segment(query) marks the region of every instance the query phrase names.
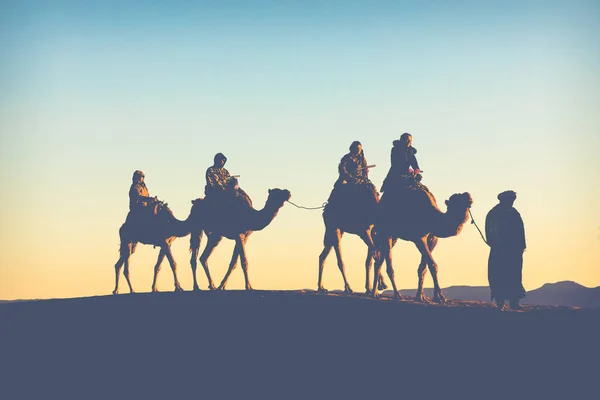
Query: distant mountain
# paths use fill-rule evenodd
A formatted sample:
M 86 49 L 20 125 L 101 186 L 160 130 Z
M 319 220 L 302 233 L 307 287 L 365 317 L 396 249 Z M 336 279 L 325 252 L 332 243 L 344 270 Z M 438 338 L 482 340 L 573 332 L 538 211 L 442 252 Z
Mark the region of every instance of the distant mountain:
M 522 302 L 524 303 L 538 305 L 555 305 L 600 308 L 600 287 L 590 288 L 581 285 L 575 282 L 569 281 L 563 281 L 555 283 L 548 283 L 537 289 L 527 292 L 527 296 Z
M 543 305 L 552 305 L 600 308 L 600 287 L 593 288 L 589 288 L 572 281 L 563 281 L 555 283 L 546 283 L 542 287 L 527 292 L 527 296 L 521 301 L 522 304 Z M 444 294 L 448 299 L 483 301 L 490 301 L 490 290 L 488 286 L 452 286 L 443 289 Z M 400 291 L 403 296 L 415 297 L 416 289 L 402 289 Z M 433 289 L 427 287 L 424 291 L 425 295 L 429 297 L 433 296 Z M 385 295 L 391 295 L 392 291 L 386 290 Z

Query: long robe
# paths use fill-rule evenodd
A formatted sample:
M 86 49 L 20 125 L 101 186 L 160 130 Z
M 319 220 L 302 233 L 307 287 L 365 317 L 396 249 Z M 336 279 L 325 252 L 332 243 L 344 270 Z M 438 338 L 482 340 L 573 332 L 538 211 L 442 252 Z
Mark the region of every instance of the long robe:
M 497 301 L 516 300 L 525 297 L 525 290 L 522 284 L 523 255 L 526 245 L 523 221 L 518 211 L 511 206 L 498 203 L 486 216 L 486 237 L 491 248 L 488 261 L 488 279 L 491 292 L 491 297 Z

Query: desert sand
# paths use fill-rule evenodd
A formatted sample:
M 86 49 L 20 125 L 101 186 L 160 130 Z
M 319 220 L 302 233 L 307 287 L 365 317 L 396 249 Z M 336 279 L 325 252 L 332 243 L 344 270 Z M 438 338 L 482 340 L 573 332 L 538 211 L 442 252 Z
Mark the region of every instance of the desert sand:
M 520 311 L 499 311 L 487 302 L 449 300 L 445 305 L 415 303 L 413 299 L 398 301 L 388 298 L 372 299 L 360 294 L 321 293 L 306 291 L 211 291 L 107 296 L 0 303 L 0 398 L 62 399 L 115 398 L 147 399 L 206 398 L 302 398 L 319 399 L 372 398 L 510 398 L 594 398 L 598 391 L 598 362 L 600 354 L 600 309 L 579 309 L 571 307 L 526 306 Z

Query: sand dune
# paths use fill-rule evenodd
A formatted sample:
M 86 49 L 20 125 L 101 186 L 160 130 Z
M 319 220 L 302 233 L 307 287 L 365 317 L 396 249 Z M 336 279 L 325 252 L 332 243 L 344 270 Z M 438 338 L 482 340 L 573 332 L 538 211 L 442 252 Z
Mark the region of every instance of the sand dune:
M 178 398 L 183 396 L 195 398 L 360 398 L 401 397 L 418 394 L 423 398 L 443 396 L 449 398 L 497 398 L 506 393 L 512 393 L 512 398 L 575 398 L 597 391 L 596 379 L 600 332 L 600 310 L 545 306 L 526 306 L 523 311 L 500 312 L 487 302 L 451 300 L 445 305 L 420 304 L 411 299 L 401 302 L 386 298 L 375 300 L 361 295 L 323 294 L 308 291 L 244 291 L 143 294 L 8 303 L 0 304 L 0 398 Z

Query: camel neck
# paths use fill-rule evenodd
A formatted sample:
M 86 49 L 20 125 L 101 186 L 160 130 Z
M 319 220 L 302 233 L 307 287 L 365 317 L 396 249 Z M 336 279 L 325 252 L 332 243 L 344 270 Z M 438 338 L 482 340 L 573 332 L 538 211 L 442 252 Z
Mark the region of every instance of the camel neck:
M 278 213 L 283 204 L 279 205 L 279 206 L 269 199 L 268 198 L 265 206 L 259 211 L 254 211 L 250 230 L 258 231 L 263 229 L 271 223 Z
M 455 236 L 459 234 L 468 218 L 468 209 L 463 212 L 455 211 L 454 212 L 449 210 L 445 214 L 443 213 L 439 215 L 438 223 L 434 232 L 432 233 L 436 236 L 442 238 Z

